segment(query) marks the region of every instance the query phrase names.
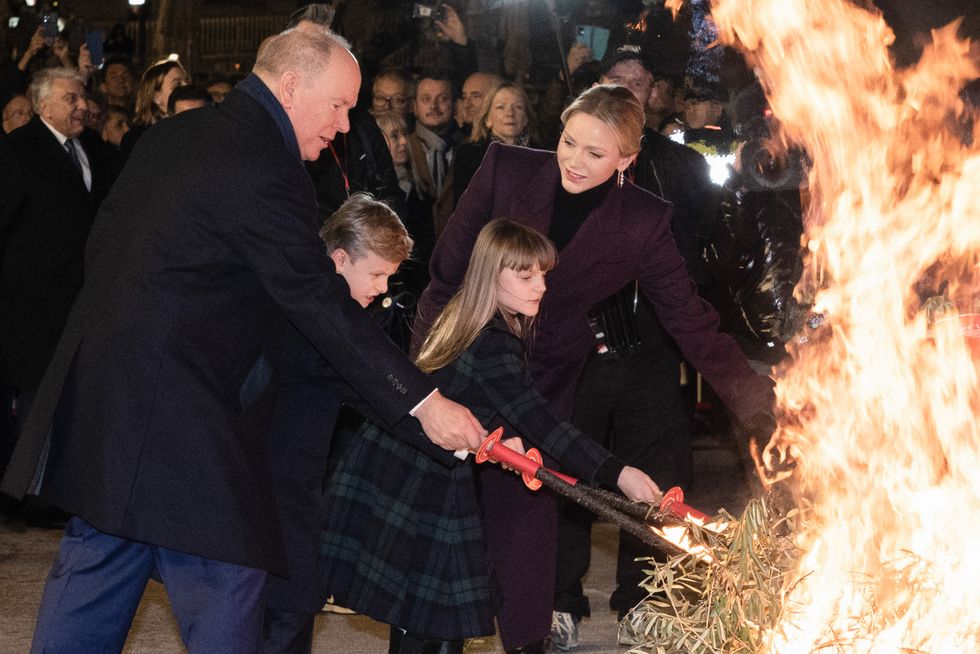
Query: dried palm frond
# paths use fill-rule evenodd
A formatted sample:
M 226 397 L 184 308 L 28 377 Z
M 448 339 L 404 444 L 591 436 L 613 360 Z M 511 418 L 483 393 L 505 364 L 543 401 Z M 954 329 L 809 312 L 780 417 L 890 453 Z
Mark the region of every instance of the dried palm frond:
M 718 519 L 733 523 L 721 534 L 692 526 L 692 540 L 706 549 L 713 563 L 705 563 L 704 557 L 686 554 L 670 558 L 664 563 L 644 558 L 651 566 L 642 586 L 650 595 L 624 618 L 620 635 L 635 644 L 629 654 L 753 654 L 760 648 L 762 634 L 777 623 L 782 613 L 786 577 L 794 568 L 799 554 L 787 534 L 798 515 L 795 511 L 783 518 L 776 517 L 762 498 L 750 502 L 738 521 L 723 511 Z

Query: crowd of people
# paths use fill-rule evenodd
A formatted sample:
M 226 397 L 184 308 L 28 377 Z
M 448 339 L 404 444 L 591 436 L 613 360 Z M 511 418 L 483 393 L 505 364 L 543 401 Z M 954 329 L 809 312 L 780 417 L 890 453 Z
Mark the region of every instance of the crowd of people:
M 765 119 L 764 99 L 726 116 L 727 88 L 666 73 L 642 47 L 621 43 L 595 62 L 590 47 L 576 42 L 551 89 L 530 89 L 498 70 L 482 70 L 453 6 L 434 22 L 452 51 L 449 70 L 384 68 L 368 81 L 350 44 L 329 29 L 334 12 L 311 4 L 260 45 L 252 74 L 197 86 L 178 59 L 159 60 L 137 76 L 126 57 L 110 56 L 96 68 L 84 44 L 77 54 L 39 30 L 5 79 L 0 164 L 0 385 L 3 407 L 0 453 L 4 519 L 66 529 L 44 592 L 33 643 L 35 651 L 120 651 L 148 579 L 163 581 L 190 652 L 310 652 L 314 618 L 327 599 L 391 625 L 390 652 L 461 652 L 465 639 L 498 633 L 507 652 L 535 652 L 576 647 L 578 623 L 591 612 L 581 582 L 589 564 L 591 516 L 545 492 L 531 493 L 514 474 L 463 457 L 502 424 L 507 448 L 539 447 L 550 465 L 639 501 L 656 502 L 661 489 L 692 484 L 692 409 L 680 389 L 683 366 L 701 373 L 738 423 L 741 436 L 765 444 L 774 426 L 771 368 L 784 357 L 799 264 L 800 178 L 770 184 L 765 171 L 741 170 L 721 186 L 712 181 L 703 143 L 738 156 L 742 125 Z M 644 595 L 640 563 L 648 548 L 622 533 L 612 608 L 622 618 Z

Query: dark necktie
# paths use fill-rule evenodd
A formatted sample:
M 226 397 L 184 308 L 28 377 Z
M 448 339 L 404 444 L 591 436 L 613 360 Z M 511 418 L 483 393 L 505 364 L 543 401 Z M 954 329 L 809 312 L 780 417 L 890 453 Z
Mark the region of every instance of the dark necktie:
M 83 172 L 81 163 L 75 145 L 74 139 L 67 139 L 65 143 L 65 147 L 70 157 L 72 162 L 78 171 L 81 173 Z

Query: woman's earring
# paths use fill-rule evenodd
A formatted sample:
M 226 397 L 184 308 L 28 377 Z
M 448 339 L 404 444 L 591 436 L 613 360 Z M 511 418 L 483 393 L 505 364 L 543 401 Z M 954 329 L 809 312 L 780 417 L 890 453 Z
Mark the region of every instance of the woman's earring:
M 623 169 L 618 171 L 617 182 L 617 186 L 618 188 L 622 188 L 624 184 L 624 173 Z

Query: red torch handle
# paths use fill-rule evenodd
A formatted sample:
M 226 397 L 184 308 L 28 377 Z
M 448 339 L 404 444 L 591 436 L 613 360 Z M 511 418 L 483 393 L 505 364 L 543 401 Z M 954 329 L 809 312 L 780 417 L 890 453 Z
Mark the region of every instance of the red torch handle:
M 660 507 L 661 511 L 669 511 L 682 518 L 690 517 L 705 522 L 710 520 L 709 516 L 684 503 L 684 495 L 683 490 L 679 487 L 673 487 L 665 492 Z
M 481 445 L 476 454 L 476 463 L 482 463 L 487 461 L 503 463 L 523 474 L 527 474 L 533 477 L 541 464 L 505 446 L 497 446 L 503 434 L 503 428 L 501 427 L 490 434 Z
M 505 446 L 498 446 L 504 429 L 500 427 L 490 434 L 481 445 L 476 454 L 476 463 L 482 463 L 488 461 L 505 464 L 522 474 L 523 479 L 528 488 L 532 490 L 537 490 L 542 486 L 542 482 L 536 478 L 537 471 L 542 468 L 542 458 L 540 452 L 535 448 L 529 449 L 524 455 Z M 579 480 L 546 468 L 549 472 L 570 484 L 575 485 Z

